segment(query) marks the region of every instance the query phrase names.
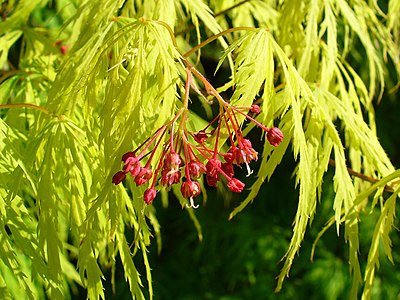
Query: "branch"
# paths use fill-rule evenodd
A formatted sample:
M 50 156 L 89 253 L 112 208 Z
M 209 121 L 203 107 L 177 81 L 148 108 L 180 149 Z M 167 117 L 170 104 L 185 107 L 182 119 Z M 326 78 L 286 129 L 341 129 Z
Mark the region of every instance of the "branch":
M 190 50 L 183 54 L 182 56 L 185 58 L 192 54 L 194 52 L 222 36 L 231 32 L 246 30 L 246 31 L 257 30 L 259 29 L 252 27 L 233 27 L 235 28 L 230 28 L 219 33 L 208 38 L 208 39 L 197 45 Z
M 251 0 L 244 0 L 240 2 L 229 7 L 214 14 L 214 18 L 216 18 L 219 16 L 223 15 L 232 10 L 248 2 L 253 1 Z M 186 29 L 178 31 L 178 32 L 175 34 L 180 35 L 184 33 L 195 28 L 194 24 L 190 24 Z M 201 21 L 200 25 L 199 23 L 199 27 L 202 26 L 204 26 L 204 22 Z
M 371 183 L 375 183 L 379 181 L 379 179 L 373 178 L 362 173 L 356 171 L 348 167 L 347 168 L 347 172 L 348 170 L 349 174 L 354 176 L 363 180 Z M 395 190 L 391 187 L 387 185 L 385 185 L 384 190 L 393 193 L 394 191 Z M 329 159 L 329 163 L 331 166 L 335 166 L 335 160 L 331 159 Z
M 46 114 L 51 115 L 53 114 L 48 110 L 46 108 L 33 104 L 23 103 L 21 104 L 0 104 L 0 109 L 13 108 L 22 108 L 26 107 L 35 109 L 40 111 Z
M 186 58 L 194 52 L 203 47 L 222 36 L 231 32 L 240 31 L 244 31 L 259 30 L 259 28 L 249 27 L 233 27 L 235 28 L 230 28 L 223 31 L 210 37 L 201 43 L 195 46 L 184 54 L 181 54 L 184 59 Z M 173 30 L 166 22 L 158 20 L 153 20 L 149 21 L 160 25 L 166 28 L 168 31 L 172 41 L 176 49 L 179 53 L 181 53 L 178 48 L 175 36 Z
M 217 13 L 215 13 L 214 17 L 217 17 L 221 15 L 225 14 L 231 10 L 232 10 L 246 3 L 247 2 L 253 1 L 251 0 L 244 0 L 231 6 Z

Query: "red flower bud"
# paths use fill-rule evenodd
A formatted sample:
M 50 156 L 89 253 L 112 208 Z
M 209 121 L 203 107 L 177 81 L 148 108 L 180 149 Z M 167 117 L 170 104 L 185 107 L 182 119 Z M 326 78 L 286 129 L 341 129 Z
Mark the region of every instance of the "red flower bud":
M 250 107 L 252 108 L 249 110 L 254 113 L 259 114 L 261 111 L 260 107 L 258 105 L 254 104 Z
M 137 186 L 139 186 L 148 182 L 151 178 L 153 174 L 151 170 L 152 169 L 146 168 L 148 167 L 145 167 L 141 168 L 138 174 L 135 178 L 135 182 Z
M 155 198 L 157 193 L 155 189 L 152 187 L 148 189 L 144 192 L 144 199 L 145 203 L 149 205 L 150 204 L 151 204 L 154 199 Z
M 269 142 L 271 145 L 276 147 L 277 146 L 282 142 L 284 136 L 282 132 L 279 128 L 275 127 L 270 129 L 269 130 L 267 133 L 267 138 Z
M 129 152 L 125 153 L 122 157 L 122 160 L 125 164 L 126 162 L 126 160 L 130 157 L 135 157 L 135 153 L 133 152 Z
M 242 192 L 245 185 L 244 183 L 239 180 L 235 178 L 232 178 L 228 183 L 228 185 L 227 185 L 230 190 L 237 193 Z
M 112 184 L 113 182 L 116 186 L 117 185 L 123 181 L 126 177 L 126 176 L 125 172 L 121 171 L 120 171 L 116 173 L 115 173 L 112 179 Z
M 68 46 L 64 45 L 60 46 L 60 52 L 63 54 L 61 55 L 66 55 L 66 54 L 68 50 Z

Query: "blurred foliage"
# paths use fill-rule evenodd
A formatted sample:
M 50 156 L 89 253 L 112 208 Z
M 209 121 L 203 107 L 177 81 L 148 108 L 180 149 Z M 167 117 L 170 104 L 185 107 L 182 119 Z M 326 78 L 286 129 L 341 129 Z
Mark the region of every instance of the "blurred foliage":
M 333 172 L 327 175 L 324 192 L 312 226 L 306 235 L 300 252 L 282 291 L 275 293 L 276 277 L 281 267 L 280 259 L 285 252 L 292 233 L 291 222 L 295 214 L 294 205 L 298 196 L 296 192 L 288 188 L 294 184 L 289 172 L 293 167 L 293 161 L 286 159 L 267 186 L 263 187 L 259 195 L 247 209 L 235 218 L 227 223 L 228 216 L 237 199 L 226 202 L 217 194 L 210 194 L 206 207 L 197 213 L 203 229 L 203 241 L 200 243 L 187 215 L 180 213 L 178 205 L 159 210 L 158 216 L 163 232 L 163 251 L 157 256 L 154 243 L 150 249 L 152 254 L 151 261 L 156 299 L 222 299 L 226 300 L 253 299 L 347 299 L 352 282 L 348 269 L 348 254 L 342 238 L 338 237 L 333 227 L 328 230 L 317 244 L 314 258 L 311 262 L 310 255 L 313 244 L 326 219 L 330 217 L 335 192 L 330 188 Z M 394 266 L 387 259 L 383 259 L 376 275 L 377 282 L 373 289 L 372 299 L 399 299 L 400 274 L 395 268 L 400 262 L 400 252 L 394 251 Z M 367 253 L 378 214 L 369 215 L 365 213 L 362 217 L 360 232 L 361 253 Z M 391 236 L 394 249 L 400 246 L 400 239 L 396 230 Z M 360 261 L 366 261 L 366 255 L 360 256 Z M 121 299 L 118 293 L 114 299 Z M 398 219 L 395 226 L 399 228 Z

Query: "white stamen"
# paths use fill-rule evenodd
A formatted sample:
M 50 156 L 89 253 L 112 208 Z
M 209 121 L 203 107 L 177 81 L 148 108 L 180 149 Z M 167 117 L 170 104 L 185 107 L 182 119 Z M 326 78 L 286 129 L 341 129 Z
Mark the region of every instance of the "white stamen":
M 245 176 L 248 177 L 253 173 L 253 170 L 251 170 L 249 165 L 246 161 L 245 163 L 247 170 L 248 174 Z
M 242 150 L 241 149 L 241 153 L 243 160 L 244 164 L 245 163 L 247 170 L 248 174 L 245 176 L 248 177 L 253 173 L 253 170 L 251 170 L 249 165 L 247 161 L 246 153 Z
M 173 166 L 175 167 L 172 167 L 170 171 L 165 175 L 169 176 L 172 175 L 179 171 L 179 167 L 177 166 Z
M 197 204 L 196 206 L 194 203 L 193 197 L 190 197 L 189 199 L 190 205 L 186 204 L 187 209 L 188 208 L 192 208 L 196 209 L 200 206 Z
M 116 64 L 108 69 L 107 72 L 109 72 L 115 68 L 122 64 L 126 61 L 125 57 L 122 61 Z

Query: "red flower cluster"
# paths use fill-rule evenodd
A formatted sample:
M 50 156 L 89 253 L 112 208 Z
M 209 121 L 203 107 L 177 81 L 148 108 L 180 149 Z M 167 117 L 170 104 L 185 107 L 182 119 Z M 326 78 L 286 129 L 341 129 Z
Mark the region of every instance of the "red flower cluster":
M 252 172 L 249 165 L 251 161 L 258 159 L 258 154 L 254 149 L 251 142 L 243 137 L 240 125 L 239 118 L 245 118 L 264 130 L 269 143 L 274 146 L 278 146 L 283 138 L 283 133 L 277 128 L 268 128 L 248 115 L 249 111 L 256 114 L 260 113 L 260 107 L 254 104 L 250 107 L 236 107 L 225 101 L 200 73 L 195 68 L 190 66 L 186 69 L 187 73 L 187 78 L 182 108 L 177 113 L 174 118 L 156 131 L 152 137 L 148 139 L 134 151 L 125 153 L 122 158 L 124 165 L 122 169 L 113 176 L 112 182 L 117 185 L 123 181 L 129 172 L 137 186 L 143 185 L 152 180 L 150 186 L 144 193 L 144 202 L 150 204 L 157 195 L 156 186 L 157 182 L 162 186 L 169 188 L 173 185 L 181 183 L 181 192 L 184 198 L 189 198 L 189 207 L 198 208 L 193 199 L 201 193 L 200 185 L 197 181 L 204 173 L 207 184 L 212 187 L 217 187 L 222 178 L 227 181 L 227 186 L 231 191 L 239 193 L 243 191 L 245 184 L 235 177 L 234 165 L 238 166 L 245 165 L 249 176 Z M 205 86 L 208 93 L 218 100 L 220 107 L 218 116 L 214 119 L 203 129 L 197 132 L 190 132 L 186 127 L 188 120 L 188 102 L 190 88 L 193 84 L 192 74 L 199 78 Z M 220 153 L 221 131 L 222 127 L 224 132 L 228 134 L 229 150 L 225 153 Z M 162 145 L 161 153 L 157 162 L 152 163 L 155 154 L 161 152 L 157 149 Z M 146 163 L 142 167 L 142 161 L 147 159 Z
M 124 165 L 122 169 L 113 176 L 112 182 L 117 185 L 123 181 L 129 172 L 137 186 L 143 185 L 153 179 L 151 184 L 144 194 L 144 201 L 149 205 L 157 195 L 156 186 L 157 180 L 160 185 L 168 187 L 181 183 L 181 192 L 184 197 L 189 199 L 190 203 L 189 207 L 198 208 L 193 199 L 201 193 L 200 185 L 197 181 L 204 173 L 207 184 L 216 188 L 222 177 L 226 179 L 228 188 L 234 192 L 242 192 L 244 188 L 244 183 L 234 177 L 234 165 L 240 166 L 244 164 L 248 171 L 248 177 L 252 172 L 249 165 L 252 160 L 257 161 L 258 154 L 254 149 L 250 140 L 243 138 L 237 117 L 242 115 L 266 131 L 267 138 L 271 145 L 278 146 L 283 138 L 282 132 L 277 128 L 267 128 L 243 112 L 246 109 L 255 113 L 260 113 L 259 105 L 254 105 L 249 108 L 237 108 L 225 102 L 224 109 L 220 115 L 208 124 L 206 128 L 195 133 L 189 131 L 182 125 L 186 122 L 181 122 L 178 130 L 174 130 L 176 124 L 179 117 L 183 119 L 188 117 L 179 112 L 175 118 L 156 131 L 153 137 L 146 141 L 134 151 L 125 153 L 122 158 Z M 229 134 L 230 149 L 225 153 L 219 152 L 220 132 L 223 125 Z M 161 153 L 160 159 L 155 165 L 154 172 L 150 166 L 154 156 L 162 141 L 164 149 Z M 208 130 L 213 123 L 217 123 L 216 128 Z M 140 162 L 149 156 L 143 167 Z M 164 138 L 169 132 L 169 138 Z

